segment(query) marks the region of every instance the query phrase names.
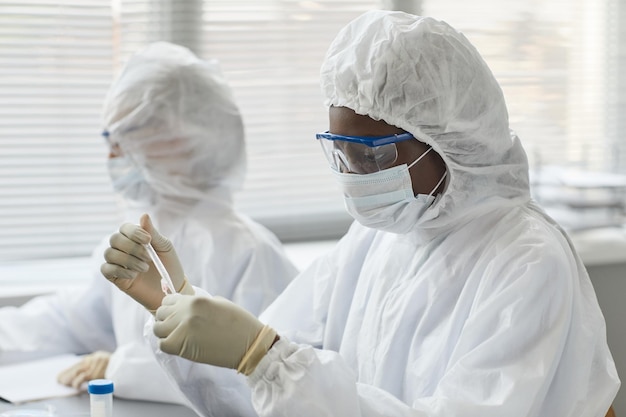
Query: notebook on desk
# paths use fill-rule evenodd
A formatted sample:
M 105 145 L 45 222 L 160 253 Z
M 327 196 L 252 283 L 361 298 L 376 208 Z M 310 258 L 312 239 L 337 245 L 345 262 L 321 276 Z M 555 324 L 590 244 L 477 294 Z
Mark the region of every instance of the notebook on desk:
M 70 354 L 64 354 L 16 363 L 8 363 L 4 360 L 0 366 L 0 399 L 15 404 L 20 404 L 26 402 L 51 398 L 69 396 L 79 394 L 79 390 L 62 385 L 57 382 L 57 376 L 60 372 L 77 363 L 82 357 Z

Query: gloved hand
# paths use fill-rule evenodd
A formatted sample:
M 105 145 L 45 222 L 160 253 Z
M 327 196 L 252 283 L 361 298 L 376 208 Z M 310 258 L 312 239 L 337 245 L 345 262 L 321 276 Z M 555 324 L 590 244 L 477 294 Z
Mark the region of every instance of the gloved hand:
M 84 356 L 78 363 L 63 371 L 57 376 L 58 382 L 64 385 L 79 389 L 83 383 L 87 382 L 93 379 L 101 379 L 105 377 L 105 372 L 110 359 L 111 353 L 104 351 L 98 351 Z
M 174 294 L 165 297 L 155 316 L 154 333 L 160 339 L 160 349 L 164 352 L 176 355 L 197 362 L 235 369 L 248 376 L 278 338 L 275 331 L 262 323 L 253 315 L 225 298 L 219 297 L 189 296 Z
M 152 242 L 153 247 L 167 270 L 177 291 L 186 294 L 194 294 L 192 286 L 187 283 L 184 272 L 177 255 L 170 241 L 161 235 L 154 227 L 148 215 L 144 213 L 140 220 L 140 225 L 126 223 L 121 226 L 118 233 L 113 234 L 110 239 L 111 247 L 106 249 L 104 256 L 106 262 L 101 267 L 102 274 L 120 289 L 140 303 L 152 313 L 159 307 L 164 296 L 160 282 L 161 278 L 143 245 Z

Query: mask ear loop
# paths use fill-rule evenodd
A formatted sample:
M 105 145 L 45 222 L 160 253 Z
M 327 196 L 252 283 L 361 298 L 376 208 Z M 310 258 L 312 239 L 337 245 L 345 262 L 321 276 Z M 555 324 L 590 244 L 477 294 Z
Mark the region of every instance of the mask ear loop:
M 446 177 L 447 175 L 447 169 L 446 171 L 428 195 L 428 197 L 432 196 L 433 194 L 441 184 Z M 432 150 L 432 145 L 428 150 L 424 152 L 424 153 L 408 166 L 409 169 L 422 159 L 422 158 Z
M 434 187 L 432 191 L 428 194 L 429 197 L 433 195 L 434 193 L 438 188 L 446 177 L 447 175 L 447 170 L 446 170 L 443 175 L 439 181 Z
M 425 152 L 409 165 L 408 168 L 409 169 L 413 166 L 428 154 L 432 149 L 432 147 L 429 147 Z

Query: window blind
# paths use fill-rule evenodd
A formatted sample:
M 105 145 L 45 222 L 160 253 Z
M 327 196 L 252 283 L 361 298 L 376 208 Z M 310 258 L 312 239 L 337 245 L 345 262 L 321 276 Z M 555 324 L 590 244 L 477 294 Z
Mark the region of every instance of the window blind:
M 116 220 L 116 209 L 105 168 L 106 151 L 100 133 L 99 114 L 102 100 L 111 78 L 112 33 L 110 0 L 2 1 L 0 10 L 0 261 L 71 256 L 88 254 L 104 235 L 111 232 Z
M 338 30 L 348 21 L 368 9 L 380 7 L 400 8 L 446 20 L 464 33 L 480 51 L 501 84 L 509 107 L 511 127 L 519 133 L 533 164 L 559 164 L 626 173 L 626 142 L 622 138 L 626 105 L 624 0 L 533 0 L 525 2 L 510 0 L 479 0 L 469 3 L 458 0 L 333 1 L 227 0 L 83 0 L 42 1 L 18 0 L 0 4 L 0 237 L 0 261 L 87 255 L 99 240 L 118 225 L 105 165 L 106 150 L 99 136 L 101 103 L 112 77 L 132 53 L 152 41 L 165 40 L 188 46 L 202 57 L 219 59 L 242 111 L 247 133 L 248 175 L 244 189 L 236 195 L 237 208 L 271 227 L 284 241 L 341 236 L 350 220 L 313 134 L 327 129 L 327 110 L 323 107 L 317 74 L 326 49 Z

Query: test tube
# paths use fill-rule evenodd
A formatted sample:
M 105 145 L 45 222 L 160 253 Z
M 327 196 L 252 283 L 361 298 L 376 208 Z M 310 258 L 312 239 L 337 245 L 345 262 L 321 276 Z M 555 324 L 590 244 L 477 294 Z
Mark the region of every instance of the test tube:
M 172 294 L 176 293 L 174 285 L 169 274 L 151 244 L 144 244 L 145 247 L 151 259 L 158 271 L 161 276 L 161 283 L 162 289 L 165 294 Z

